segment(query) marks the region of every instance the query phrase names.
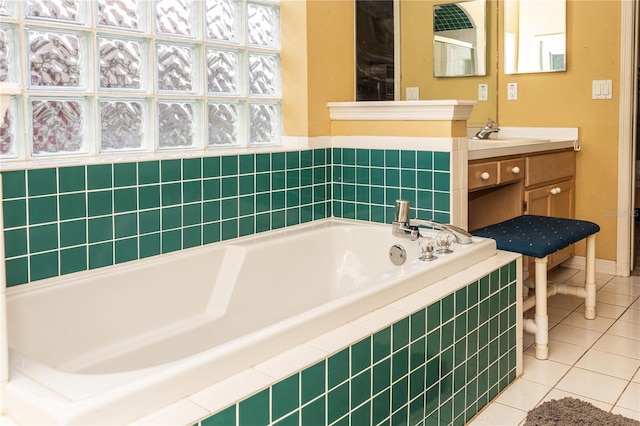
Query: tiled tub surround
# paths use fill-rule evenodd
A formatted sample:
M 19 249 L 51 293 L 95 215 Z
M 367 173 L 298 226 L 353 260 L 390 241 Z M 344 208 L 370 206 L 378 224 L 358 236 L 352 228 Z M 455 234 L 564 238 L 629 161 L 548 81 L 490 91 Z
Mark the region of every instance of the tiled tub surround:
M 420 262 L 418 242 L 393 237 L 387 225 L 345 220 L 327 219 L 258 235 L 137 261 L 128 264 L 44 280 L 29 286 L 17 286 L 7 296 L 8 331 L 11 360 L 10 379 L 4 390 L 4 405 L 8 415 L 20 423 L 59 424 L 123 424 L 163 407 L 256 364 L 413 293 L 432 286 L 450 293 L 497 268 L 495 241 L 477 238 L 469 245 L 453 245 L 454 252 L 432 262 Z M 515 324 L 515 293 L 511 295 L 517 275 L 514 263 L 478 282 L 468 298 L 472 305 L 479 301 L 478 308 L 468 315 L 466 289 L 442 303 L 442 325 L 432 318 L 422 325 L 423 331 L 437 329 L 447 358 L 455 352 L 446 348 L 456 342 L 461 358 L 468 330 L 487 320 L 486 331 L 496 338 Z M 407 262 L 400 267 L 388 261 L 388 249 L 394 244 L 402 244 L 407 250 Z M 479 357 L 493 359 L 496 355 L 490 343 Z M 468 276 L 446 281 L 464 269 Z M 279 271 L 265 276 L 264 270 Z M 432 339 L 429 350 L 436 350 Z
M 7 285 L 13 286 L 80 271 L 93 269 L 293 225 L 333 216 L 390 224 L 395 200 L 400 197 L 410 200 L 419 217 L 449 222 L 451 210 L 452 153 L 445 151 L 426 151 L 415 149 L 380 149 L 337 147 L 278 152 L 102 164 L 2 171 Z
M 398 424 L 419 425 L 444 424 L 462 425 L 467 422 L 522 372 L 522 331 L 518 319 L 521 314 L 520 294 L 521 270 L 518 255 L 500 251 L 496 256 L 373 312 L 202 391 L 136 422 L 140 425 L 164 424 L 244 426 L 273 425 L 383 425 Z

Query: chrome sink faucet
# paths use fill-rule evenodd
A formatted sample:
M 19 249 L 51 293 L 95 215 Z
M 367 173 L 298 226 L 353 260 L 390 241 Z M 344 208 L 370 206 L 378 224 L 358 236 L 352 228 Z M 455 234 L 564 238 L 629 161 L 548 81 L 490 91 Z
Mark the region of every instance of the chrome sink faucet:
M 490 134 L 499 132 L 501 128 L 493 126 L 497 124 L 493 119 L 489 118 L 487 122 L 482 129 L 480 129 L 472 139 L 480 140 L 484 140 L 489 139 Z
M 470 244 L 473 236 L 463 229 L 449 224 L 444 224 L 432 221 L 417 219 L 409 220 L 410 203 L 406 200 L 395 200 L 394 219 L 392 223 L 392 234 L 397 237 L 406 238 L 414 241 L 421 237 L 419 226 L 428 226 L 440 230 L 447 231 L 453 235 L 458 244 Z

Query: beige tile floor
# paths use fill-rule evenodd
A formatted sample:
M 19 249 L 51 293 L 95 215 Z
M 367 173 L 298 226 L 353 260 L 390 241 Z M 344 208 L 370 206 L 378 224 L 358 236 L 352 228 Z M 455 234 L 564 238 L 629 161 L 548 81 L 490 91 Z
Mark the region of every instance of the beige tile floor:
M 567 396 L 579 398 L 607 411 L 640 420 L 640 276 L 622 277 L 600 274 L 596 274 L 597 294 L 597 318 L 593 320 L 584 320 L 582 299 L 563 295 L 556 295 L 548 299 L 549 319 L 549 359 L 545 361 L 534 358 L 533 336 L 525 332 L 524 339 L 523 374 L 518 378 L 469 423 L 473 426 L 489 425 L 498 426 L 521 425 L 525 421 L 527 411 L 546 401 Z M 550 281 L 581 285 L 584 280 L 584 271 L 560 268 L 550 273 Z M 524 316 L 533 317 L 533 309 Z

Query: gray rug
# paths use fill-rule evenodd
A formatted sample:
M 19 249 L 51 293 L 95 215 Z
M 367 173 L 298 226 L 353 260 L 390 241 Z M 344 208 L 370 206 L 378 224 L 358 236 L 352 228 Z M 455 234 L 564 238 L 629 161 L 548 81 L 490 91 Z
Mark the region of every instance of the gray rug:
M 619 426 L 639 426 L 640 422 L 617 414 L 610 413 L 598 408 L 591 404 L 581 400 L 567 397 L 562 399 L 549 401 L 542 404 L 528 412 L 524 426 Z

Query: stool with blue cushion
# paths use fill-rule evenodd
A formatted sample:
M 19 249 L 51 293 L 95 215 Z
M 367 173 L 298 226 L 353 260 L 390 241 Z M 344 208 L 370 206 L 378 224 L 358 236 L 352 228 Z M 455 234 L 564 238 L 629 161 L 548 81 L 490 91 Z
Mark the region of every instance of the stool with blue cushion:
M 526 299 L 522 309 L 526 311 L 535 305 L 535 320 L 525 320 L 524 330 L 535 334 L 535 356 L 539 359 L 548 359 L 548 326 L 547 297 L 557 294 L 565 294 L 585 298 L 585 319 L 595 319 L 596 292 L 595 281 L 595 237 L 600 228 L 597 224 L 588 221 L 535 215 L 523 215 L 502 222 L 472 231 L 473 235 L 495 239 L 498 249 L 518 253 L 535 258 L 535 298 Z M 549 285 L 547 281 L 547 257 L 551 254 L 586 238 L 586 262 L 584 287 L 557 284 Z

